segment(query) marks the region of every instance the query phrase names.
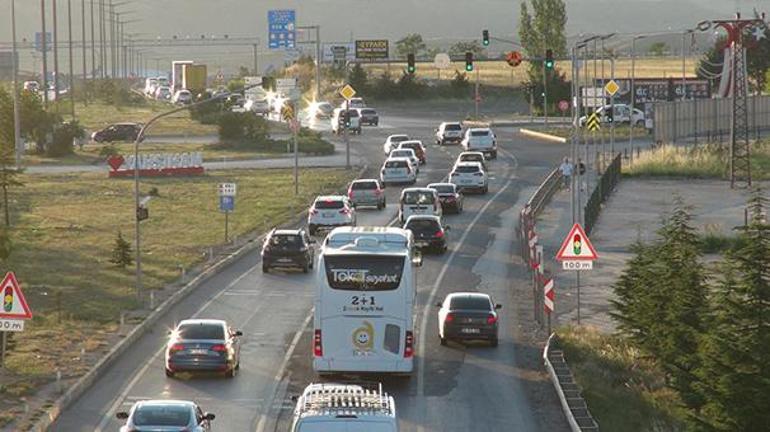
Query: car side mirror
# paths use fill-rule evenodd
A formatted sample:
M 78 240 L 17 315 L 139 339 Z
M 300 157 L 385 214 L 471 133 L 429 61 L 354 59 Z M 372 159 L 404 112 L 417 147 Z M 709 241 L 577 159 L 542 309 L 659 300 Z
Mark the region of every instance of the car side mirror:
M 419 253 L 417 253 L 412 259 L 412 264 L 418 267 L 421 267 L 423 263 L 423 259 L 421 254 Z
M 237 337 L 243 336 L 243 332 L 239 330 L 234 333 Z
M 116 418 L 120 420 L 124 420 L 128 419 L 129 415 L 127 412 L 122 411 L 116 413 Z
M 435 304 L 435 306 L 440 308 L 444 306 L 441 304 L 443 303 L 439 302 Z
M 498 310 L 502 309 L 502 305 L 500 304 L 496 304 L 495 307 L 496 310 Z
M 208 412 L 204 414 L 204 419 L 209 421 L 213 421 L 216 417 L 214 413 L 208 413 Z

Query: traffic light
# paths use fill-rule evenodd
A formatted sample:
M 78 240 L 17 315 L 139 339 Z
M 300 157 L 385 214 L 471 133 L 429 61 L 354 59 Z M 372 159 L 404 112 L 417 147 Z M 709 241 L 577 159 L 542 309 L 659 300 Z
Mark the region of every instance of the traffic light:
M 416 69 L 415 64 L 415 56 L 413 53 L 409 53 L 407 57 L 408 66 L 407 67 L 407 72 L 410 74 L 414 74 Z
M 482 43 L 484 46 L 488 46 L 490 43 L 489 35 L 489 31 L 487 30 L 483 30 L 482 33 Z
M 604 110 L 606 115 L 606 120 L 608 123 L 612 123 L 614 122 L 614 118 L 613 107 L 608 108 L 610 109 L 606 109 Z
M 545 68 L 551 71 L 554 67 L 553 49 L 548 49 L 546 50 L 545 63 Z
M 345 110 L 342 116 L 342 120 L 343 124 L 346 129 L 350 128 L 351 124 L 351 119 L 350 112 L 349 110 Z
M 465 70 L 468 71 L 473 71 L 474 68 L 473 63 L 473 53 L 471 52 L 466 52 L 465 55 L 465 63 L 466 61 Z

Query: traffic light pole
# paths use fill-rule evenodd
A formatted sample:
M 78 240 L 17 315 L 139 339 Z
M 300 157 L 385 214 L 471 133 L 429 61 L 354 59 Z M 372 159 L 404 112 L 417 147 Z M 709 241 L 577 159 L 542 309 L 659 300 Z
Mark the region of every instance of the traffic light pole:
M 480 81 L 480 74 L 478 66 L 476 69 L 475 97 L 474 99 L 475 101 L 475 116 L 476 120 L 479 120 L 479 111 L 480 95 L 479 91 Z
M 349 119 L 349 99 L 346 99 L 345 110 L 345 115 L 343 123 L 343 128 L 344 140 L 346 148 L 346 169 L 351 169 L 350 160 L 350 144 L 348 130 L 348 123 L 347 119 Z
M 548 124 L 548 109 L 547 86 L 547 69 L 544 60 L 543 62 L 543 103 L 544 121 L 544 125 L 547 126 Z

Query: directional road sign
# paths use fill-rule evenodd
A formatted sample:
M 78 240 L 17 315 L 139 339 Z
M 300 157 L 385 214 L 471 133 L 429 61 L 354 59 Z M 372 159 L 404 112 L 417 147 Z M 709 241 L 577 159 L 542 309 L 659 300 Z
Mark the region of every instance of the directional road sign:
M 220 183 L 218 186 L 218 192 L 219 196 L 235 196 L 237 191 L 237 187 L 236 183 Z
M 597 131 L 601 129 L 600 120 L 598 114 L 594 112 L 588 118 L 585 124 L 586 128 L 590 131 Z
M 613 96 L 617 93 L 620 88 L 618 84 L 613 80 L 610 80 L 605 86 L 604 88 L 607 93 L 611 96 Z
M 8 272 L 0 285 L 0 293 L 2 293 L 3 300 L 2 302 L 3 306 L 0 312 L 0 319 L 21 320 L 32 319 L 32 313 L 25 299 L 14 273 Z
M 354 88 L 348 84 L 346 84 L 339 92 L 340 95 L 347 100 L 349 100 L 355 96 L 356 92 Z
M 220 212 L 232 212 L 234 209 L 234 203 L 235 197 L 233 196 L 227 196 L 223 195 L 221 196 L 220 197 Z
M 556 260 L 561 261 L 565 270 L 589 270 L 593 268 L 592 262 L 597 260 L 598 256 L 592 244 L 580 224 L 576 223 L 565 238 L 556 256 Z
M 552 278 L 545 280 L 544 287 L 544 306 L 545 312 L 549 314 L 554 311 L 554 301 L 555 297 L 554 284 L 554 280 Z
M 269 31 L 268 38 L 268 46 L 270 49 L 291 48 L 295 48 L 296 32 L 296 15 L 295 10 L 268 10 L 268 27 Z

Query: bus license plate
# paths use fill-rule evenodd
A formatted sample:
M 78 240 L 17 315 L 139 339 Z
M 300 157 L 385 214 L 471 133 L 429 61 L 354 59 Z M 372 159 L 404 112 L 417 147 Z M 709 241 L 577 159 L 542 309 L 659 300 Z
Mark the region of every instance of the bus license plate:
M 480 333 L 480 329 L 476 328 L 462 328 L 461 331 L 462 333 L 471 334 L 476 334 Z

